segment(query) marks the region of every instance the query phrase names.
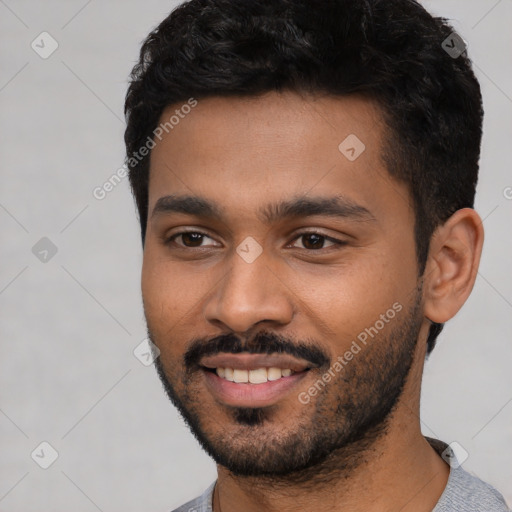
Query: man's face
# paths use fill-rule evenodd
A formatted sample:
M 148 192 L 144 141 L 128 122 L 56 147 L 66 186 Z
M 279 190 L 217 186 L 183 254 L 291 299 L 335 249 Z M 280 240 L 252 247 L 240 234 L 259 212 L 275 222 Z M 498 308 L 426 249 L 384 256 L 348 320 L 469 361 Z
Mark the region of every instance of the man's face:
M 334 451 L 349 453 L 356 443 L 369 442 L 385 430 L 391 409 L 397 403 L 408 375 L 423 318 L 413 231 L 414 217 L 407 187 L 391 178 L 380 159 L 383 128 L 377 108 L 364 98 L 304 98 L 292 93 L 271 93 L 258 98 L 205 98 L 158 142 L 151 155 L 148 220 L 142 276 L 142 290 L 149 335 L 162 353 L 156 367 L 168 393 L 204 447 L 216 461 L 239 475 L 283 474 L 315 465 Z M 165 123 L 180 105 L 165 110 L 161 119 Z

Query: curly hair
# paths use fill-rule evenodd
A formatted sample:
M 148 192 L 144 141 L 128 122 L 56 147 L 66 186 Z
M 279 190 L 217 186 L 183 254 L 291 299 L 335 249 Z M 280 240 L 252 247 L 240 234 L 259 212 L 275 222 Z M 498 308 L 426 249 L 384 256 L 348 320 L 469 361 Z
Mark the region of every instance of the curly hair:
M 142 158 L 133 156 L 152 136 L 165 107 L 194 98 L 217 96 L 255 96 L 271 91 L 283 91 L 340 96 L 358 93 L 377 101 L 387 127 L 381 155 L 390 175 L 406 184 L 412 196 L 415 216 L 415 241 L 420 277 L 424 272 L 431 238 L 435 229 L 459 209 L 473 206 L 478 173 L 483 112 L 480 88 L 464 47 L 454 54 L 446 49 L 454 46 L 454 30 L 445 19 L 433 16 L 414 0 L 227 0 L 191 0 L 178 7 L 148 35 L 141 48 L 139 60 L 133 69 L 125 103 L 127 125 L 125 133 L 126 163 L 140 218 L 142 241 L 144 245 L 148 210 L 149 154 Z M 432 351 L 443 325 L 434 323 L 430 328 L 427 351 Z

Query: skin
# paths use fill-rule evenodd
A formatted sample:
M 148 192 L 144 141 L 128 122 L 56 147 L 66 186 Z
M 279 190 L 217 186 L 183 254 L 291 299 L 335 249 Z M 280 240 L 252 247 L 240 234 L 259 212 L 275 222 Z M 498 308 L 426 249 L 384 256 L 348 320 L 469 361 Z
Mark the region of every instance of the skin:
M 410 371 L 396 407 L 387 419 L 386 430 L 358 451 L 342 450 L 294 486 L 293 479 L 239 476 L 218 464 L 218 480 L 214 497 L 214 512 L 247 511 L 343 510 L 360 511 L 432 511 L 447 483 L 449 468 L 421 435 L 419 416 L 420 387 L 430 322 L 445 322 L 455 315 L 471 292 L 476 276 L 483 240 L 481 220 L 473 209 L 459 210 L 433 234 L 425 275 L 419 280 L 414 238 L 414 214 L 408 187 L 389 176 L 381 159 L 381 141 L 385 132 L 377 104 L 360 97 L 303 97 L 287 91 L 254 98 L 211 98 L 199 100 L 197 107 L 157 143 L 151 154 L 148 220 L 142 274 L 142 289 L 145 313 L 152 340 L 160 348 L 162 369 L 178 395 L 189 397 L 208 436 L 231 440 L 234 450 L 249 450 L 271 439 L 283 439 L 298 423 L 307 427 L 320 397 L 313 397 L 309 405 L 300 404 L 296 396 L 310 387 L 323 373 L 313 370 L 272 407 L 264 424 L 251 427 L 235 422 L 226 405 L 213 395 L 198 371 L 187 378 L 182 359 L 194 338 L 212 339 L 223 334 L 249 335 L 263 329 L 293 339 L 312 339 L 331 362 L 348 350 L 352 341 L 396 302 L 404 305 L 402 316 L 397 315 L 395 326 L 411 313 L 417 300 L 417 338 Z M 372 219 L 336 218 L 321 215 L 282 219 L 267 225 L 256 213 L 266 204 L 298 197 L 331 197 L 338 193 L 370 211 Z M 217 204 L 224 214 L 221 220 L 180 213 L 151 214 L 159 198 L 172 194 L 199 196 Z M 350 362 L 354 369 L 374 350 L 386 353 L 393 325 L 392 321 L 381 330 L 370 348 Z M 299 234 L 311 230 L 345 242 L 342 247 L 325 242 L 324 249 L 308 249 Z M 349 134 L 356 134 L 366 148 L 355 161 L 349 161 L 337 147 Z M 262 247 L 262 254 L 250 264 L 242 259 L 235 249 L 250 235 Z M 184 237 L 167 244 L 163 241 L 184 229 L 207 234 L 200 247 L 186 247 Z M 347 381 L 345 387 L 327 386 L 323 395 L 327 405 L 352 382 Z M 166 119 L 178 106 L 172 104 L 161 116 Z M 333 423 L 326 406 L 325 424 Z M 369 377 L 378 367 L 364 368 Z M 358 393 L 355 387 L 345 392 Z

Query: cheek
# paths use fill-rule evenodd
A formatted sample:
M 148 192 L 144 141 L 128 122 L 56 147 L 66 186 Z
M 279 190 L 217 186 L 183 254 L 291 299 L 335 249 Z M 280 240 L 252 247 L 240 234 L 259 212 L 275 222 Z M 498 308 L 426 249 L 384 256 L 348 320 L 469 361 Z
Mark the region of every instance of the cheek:
M 144 253 L 144 259 L 142 267 L 141 282 L 141 287 L 145 314 L 149 329 L 156 338 L 157 344 L 161 344 L 162 336 L 166 333 L 176 324 L 178 319 L 183 313 L 180 308 L 180 295 L 179 290 L 181 285 L 177 279 L 173 279 L 173 274 L 163 260 L 155 256 L 149 247 L 146 247 Z
M 376 250 L 366 251 L 364 257 L 354 258 L 351 264 L 342 269 L 332 270 L 321 278 L 304 286 L 303 295 L 311 309 L 318 314 L 324 325 L 325 334 L 335 341 L 333 348 L 338 352 L 343 351 L 360 333 L 377 325 L 377 330 L 385 332 L 395 324 L 394 319 L 402 319 L 401 311 L 405 311 L 413 296 L 417 286 L 415 253 L 407 254 Z
M 198 318 L 202 318 L 201 313 L 201 303 L 210 287 L 207 286 L 206 276 L 185 270 L 180 264 L 169 260 L 147 247 L 144 253 L 141 278 L 141 285 L 144 308 L 147 324 L 162 352 L 175 349 L 178 351 L 182 348 L 179 340 L 187 340 L 192 335 L 197 333 L 192 330 L 198 326 Z

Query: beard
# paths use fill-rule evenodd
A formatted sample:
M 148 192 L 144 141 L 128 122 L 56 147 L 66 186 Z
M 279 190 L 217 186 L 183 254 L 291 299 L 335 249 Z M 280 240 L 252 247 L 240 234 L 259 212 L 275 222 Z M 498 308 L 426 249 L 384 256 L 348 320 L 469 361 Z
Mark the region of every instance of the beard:
M 317 373 L 317 383 L 334 363 L 319 347 L 318 343 L 296 341 L 268 332 L 260 332 L 252 340 L 245 342 L 232 335 L 224 335 L 208 340 L 196 339 L 191 342 L 182 360 L 162 360 L 162 355 L 155 360 L 156 369 L 167 394 L 204 450 L 219 464 L 237 476 L 271 479 L 274 485 L 279 481 L 285 484 L 304 484 L 321 481 L 327 482 L 344 474 L 348 475 L 359 465 L 363 463 L 377 440 L 386 434 L 393 411 L 399 401 L 412 365 L 422 321 L 421 308 L 421 290 L 418 289 L 413 305 L 390 321 L 390 325 L 366 344 L 306 405 L 292 395 L 286 396 L 288 414 L 283 415 L 281 403 L 256 408 L 227 406 L 216 402 L 206 411 L 204 404 L 205 390 L 200 378 L 201 368 L 198 364 L 200 357 L 220 352 L 285 353 L 308 360 L 318 366 L 308 371 Z M 154 339 L 148 323 L 148 336 L 154 344 L 162 349 L 162 340 Z

